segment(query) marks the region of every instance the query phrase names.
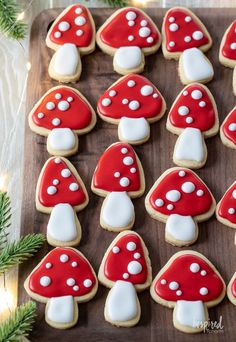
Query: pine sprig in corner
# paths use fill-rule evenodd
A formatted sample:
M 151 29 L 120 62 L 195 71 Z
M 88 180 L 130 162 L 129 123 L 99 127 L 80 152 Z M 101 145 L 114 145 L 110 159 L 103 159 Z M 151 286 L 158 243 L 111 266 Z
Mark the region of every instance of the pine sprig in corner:
M 32 329 L 32 326 L 34 322 L 36 314 L 36 305 L 34 302 L 30 301 L 25 304 L 23 304 L 19 307 L 11 314 L 9 318 L 2 323 L 0 327 L 0 341 L 3 342 L 13 342 L 20 341 L 23 336 L 27 336 Z
M 128 0 L 104 0 L 102 1 L 112 7 L 123 7 L 128 6 L 130 1 Z
M 2 250 L 6 242 L 8 233 L 7 234 L 7 230 L 10 226 L 11 212 L 11 206 L 10 199 L 6 192 L 1 192 L 0 190 L 0 251 Z

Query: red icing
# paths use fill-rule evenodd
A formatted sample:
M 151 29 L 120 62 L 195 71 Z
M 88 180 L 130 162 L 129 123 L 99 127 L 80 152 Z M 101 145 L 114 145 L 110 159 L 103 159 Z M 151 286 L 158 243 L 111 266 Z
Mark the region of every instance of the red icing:
M 139 191 L 141 186 L 140 171 L 137 162 L 135 153 L 132 147 L 128 144 L 119 142 L 110 146 L 103 154 L 100 158 L 93 177 L 93 184 L 94 188 L 100 189 L 111 192 L 114 191 L 124 191 L 128 192 L 135 191 Z M 120 182 L 123 177 L 127 177 L 129 180 L 129 186 L 121 186 Z M 130 165 L 125 165 L 123 161 L 125 157 L 130 157 L 133 159 L 133 163 Z M 125 154 L 120 151 L 125 148 L 127 151 Z M 116 172 L 120 173 L 120 177 L 115 177 Z M 136 169 L 135 173 L 130 172 L 132 168 Z
M 236 19 L 231 25 L 228 32 L 226 36 L 225 42 L 222 48 L 221 52 L 224 57 L 229 59 L 236 60 L 236 49 L 233 49 L 230 47 L 232 43 L 236 43 Z
M 162 214 L 166 215 L 177 214 L 185 216 L 189 215 L 193 217 L 203 214 L 209 211 L 213 202 L 212 196 L 204 183 L 198 178 L 194 172 L 188 169 L 178 169 L 169 172 L 160 182 L 153 191 L 150 197 L 149 202 L 153 209 Z M 181 196 L 179 200 L 175 202 L 170 201 L 166 197 L 167 192 L 172 191 L 170 190 L 175 190 L 179 191 Z M 181 189 L 182 185 L 186 182 L 191 182 L 195 185 L 195 190 L 190 193 L 186 193 Z M 163 205 L 158 207 L 155 202 L 158 198 L 164 201 Z M 204 192 L 202 196 L 198 196 L 196 192 L 200 190 Z M 173 205 L 173 209 L 168 211 L 167 207 L 169 205 Z M 184 171 L 185 175 L 181 177 L 178 173 Z
M 51 130 L 55 128 L 69 128 L 73 130 L 77 130 L 86 128 L 91 122 L 92 116 L 91 110 L 88 104 L 71 88 L 61 86 L 60 88 L 54 89 L 47 94 L 42 97 L 39 104 L 32 115 L 32 119 L 35 125 Z M 62 101 L 67 101 L 69 104 L 69 108 L 64 111 L 58 109 L 58 104 Z M 53 102 L 56 107 L 52 110 L 48 110 L 45 105 L 49 102 Z M 60 121 L 60 125 L 53 125 L 52 120 L 57 117 Z M 62 95 L 60 99 L 56 99 L 55 96 L 57 93 Z M 42 113 L 44 114 L 43 118 L 39 118 L 37 114 Z M 74 98 L 73 101 L 69 102 L 66 99 L 70 97 Z
M 143 249 L 142 247 L 140 238 L 136 235 L 131 233 L 121 237 L 116 243 L 115 246 L 119 248 L 119 252 L 115 253 L 111 249 L 105 262 L 104 269 L 104 273 L 107 278 L 112 281 L 122 280 L 126 280 L 134 284 L 142 284 L 146 282 L 148 274 L 146 262 Z M 138 261 L 142 265 L 142 269 L 140 273 L 136 274 L 130 274 L 127 270 L 128 264 L 133 261 Z M 130 242 L 135 242 L 136 246 L 135 250 L 131 251 L 127 249 L 127 244 Z M 134 256 L 135 252 L 140 254 L 140 258 L 136 259 Z M 129 274 L 128 278 L 123 278 L 124 272 Z
M 230 124 L 236 124 L 236 108 L 234 108 L 227 117 L 222 125 L 222 128 L 221 128 L 226 138 L 233 142 L 235 145 L 236 143 L 236 130 L 234 131 L 230 130 L 229 127 Z
M 209 40 L 203 29 L 195 20 L 192 15 L 187 9 L 178 8 L 176 9 L 172 9 L 168 11 L 165 17 L 164 22 L 164 27 L 166 39 L 166 47 L 167 51 L 172 53 L 177 52 L 181 52 L 189 48 L 200 47 L 209 43 Z M 203 37 L 198 40 L 194 39 L 192 35 L 195 31 L 200 31 L 203 33 Z M 170 31 L 170 24 L 177 24 L 179 28 L 175 31 Z M 185 42 L 184 37 L 191 37 L 191 42 Z M 185 21 L 186 16 L 191 16 L 192 20 L 188 22 Z M 175 44 L 173 47 L 168 44 L 173 41 Z M 169 21 L 172 17 L 176 19 L 173 22 Z
M 164 273 L 156 280 L 155 287 L 155 291 L 159 297 L 165 300 L 170 301 L 184 300 L 191 301 L 195 301 L 200 300 L 204 302 L 215 300 L 221 295 L 224 288 L 224 284 L 220 278 L 208 263 L 200 257 L 190 253 L 188 254 L 180 255 L 172 262 Z M 169 288 L 170 282 L 176 281 L 179 285 L 179 289 L 182 293 L 179 297 L 176 293 L 177 290 L 172 290 Z M 194 273 L 190 270 L 190 266 L 192 263 L 196 263 L 200 266 L 200 270 L 198 272 Z M 207 288 L 209 294 L 203 295 L 200 294 L 200 289 L 204 287 Z M 201 271 L 206 271 L 206 276 L 201 275 Z M 166 280 L 166 284 L 161 284 L 161 280 Z
M 59 159 L 59 158 L 53 157 L 46 162 L 46 166 L 42 175 L 41 180 L 39 187 L 38 194 L 38 198 L 41 204 L 46 207 L 52 207 L 60 203 L 67 203 L 72 206 L 76 206 L 82 204 L 86 199 L 86 195 L 83 190 L 81 185 L 78 181 L 72 171 L 70 176 L 66 178 L 61 175 L 62 169 L 69 169 L 66 163 L 61 159 L 59 164 L 54 161 Z M 50 196 L 47 192 L 48 187 L 53 186 L 57 187 L 57 192 Z M 75 183 L 79 185 L 78 190 L 74 191 L 70 191 L 69 187 L 71 183 Z M 54 185 L 52 181 L 56 179 L 60 181 L 58 185 Z
M 231 285 L 231 291 L 232 295 L 236 298 L 236 279 L 235 277 Z
M 131 74 L 124 77 L 113 86 L 112 86 L 99 98 L 98 103 L 98 110 L 102 115 L 116 119 L 120 119 L 122 116 L 133 118 L 142 118 L 140 117 L 150 118 L 157 117 L 162 110 L 163 102 L 162 98 L 160 94 L 152 83 L 146 78 L 142 76 L 134 74 Z M 146 85 L 153 87 L 153 93 L 147 96 L 143 96 L 141 93 L 141 88 Z M 134 100 L 139 102 L 140 106 L 137 110 L 130 110 L 129 105 L 130 101 L 134 101 Z M 101 101 L 106 98 L 111 99 L 111 104 L 108 106 L 104 106 Z M 135 85 L 131 87 L 128 86 L 128 81 L 134 81 Z M 128 104 L 123 104 L 121 100 L 126 99 L 129 101 Z M 115 96 L 110 96 L 109 93 L 115 90 L 116 94 Z M 159 96 L 153 97 L 154 94 Z
M 232 183 L 234 184 L 227 190 L 222 199 L 220 202 L 220 205 L 218 209 L 218 215 L 223 218 L 234 224 L 236 224 L 236 183 Z M 231 214 L 228 211 L 230 208 L 235 210 L 235 213 Z M 234 197 L 233 198 L 233 193 L 235 191 Z
M 179 128 L 184 128 L 188 127 L 197 128 L 201 130 L 202 132 L 206 131 L 210 129 L 214 126 L 216 119 L 216 114 L 212 103 L 207 91 L 202 85 L 198 84 L 194 84 L 186 87 L 181 92 L 178 96 L 174 106 L 171 107 L 169 114 L 169 119 L 172 125 Z M 180 115 L 178 112 L 180 106 L 187 106 L 190 112 L 186 115 Z M 202 97 L 199 99 L 193 99 L 191 95 L 194 90 L 198 90 L 202 93 Z M 193 119 L 192 123 L 187 123 L 186 120 L 188 117 Z M 205 101 L 205 106 L 201 108 L 200 103 Z M 184 95 L 187 91 L 188 95 Z
M 93 38 L 93 27 L 89 17 L 89 13 L 88 9 L 84 6 L 80 4 L 76 4 L 71 7 L 60 19 L 59 21 L 53 24 L 49 37 L 52 42 L 59 45 L 62 45 L 66 43 L 70 43 L 74 44 L 79 47 L 85 47 L 89 46 Z M 59 26 L 60 22 L 66 22 L 70 24 L 70 28 L 65 31 L 60 31 Z M 84 17 L 86 21 L 84 25 L 80 26 L 75 24 L 75 19 L 78 17 Z M 82 30 L 84 33 L 80 36 L 76 35 L 76 30 Z M 75 9 L 82 9 L 82 14 L 75 14 Z M 61 37 L 57 38 L 54 36 L 55 32 L 61 32 Z
M 41 296 L 49 298 L 53 297 L 57 297 L 69 295 L 74 296 L 82 296 L 87 294 L 91 292 L 94 287 L 96 283 L 96 279 L 94 275 L 93 271 L 86 258 L 81 254 L 70 248 L 66 248 L 58 247 L 49 252 L 42 262 L 39 267 L 35 269 L 30 276 L 29 281 L 29 289 L 33 292 Z M 48 276 L 51 280 L 50 286 L 43 286 L 39 283 L 42 276 Z M 69 286 L 66 282 L 68 278 L 73 278 L 75 281 L 75 286 L 80 286 L 78 291 L 73 290 L 73 286 Z M 64 254 L 67 255 L 69 258 L 67 262 L 60 262 L 60 256 Z M 83 282 L 87 279 L 92 280 L 92 285 L 89 287 L 85 287 Z M 52 268 L 46 268 L 46 263 L 52 263 Z M 72 262 L 76 262 L 77 266 L 72 268 Z
M 127 46 L 137 46 L 141 48 L 150 47 L 154 46 L 158 43 L 160 39 L 160 35 L 156 28 L 150 20 L 148 16 L 136 8 L 125 8 L 118 13 L 103 29 L 100 34 L 101 41 L 111 47 L 116 48 Z M 139 31 L 142 27 L 140 22 L 144 20 L 148 23 L 145 27 L 151 30 L 149 35 L 146 37 L 142 37 L 139 35 Z M 133 12 L 136 14 L 136 18 L 133 20 L 135 23 L 133 27 L 128 25 L 129 20 L 126 18 L 127 12 Z M 133 36 L 135 38 L 131 41 L 127 40 L 129 36 Z M 152 42 L 148 42 L 148 38 L 152 38 Z

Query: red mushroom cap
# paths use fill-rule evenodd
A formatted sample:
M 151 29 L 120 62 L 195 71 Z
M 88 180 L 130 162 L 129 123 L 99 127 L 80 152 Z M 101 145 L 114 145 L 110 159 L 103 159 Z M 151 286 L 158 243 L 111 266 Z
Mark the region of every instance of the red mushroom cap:
M 29 290 L 36 294 L 46 298 L 66 296 L 69 295 L 75 297 L 81 297 L 91 292 L 97 283 L 97 279 L 93 270 L 87 259 L 78 251 L 72 248 L 66 248 L 58 247 L 49 252 L 40 263 L 32 272 L 29 277 Z
M 108 192 L 117 191 L 136 192 L 140 192 L 143 187 L 144 189 L 144 179 L 142 167 L 140 162 L 132 147 L 128 144 L 119 142 L 108 147 L 100 158 L 94 173 L 92 181 L 92 187 L 94 191 L 98 190 L 102 190 Z
M 208 188 L 203 182 L 192 170 L 181 168 L 173 168 L 166 171 L 153 186 L 148 195 L 149 203 L 154 210 L 164 215 L 178 214 L 178 215 L 195 217 L 208 212 L 214 204 L 214 199 Z
M 92 108 L 89 104 L 84 97 L 81 97 L 78 91 L 66 86 L 60 86 L 51 89 L 40 99 L 33 109 L 30 115 L 32 119 L 34 125 L 50 130 L 57 128 L 69 128 L 73 130 L 78 131 L 85 129 L 90 125 L 92 120 L 95 115 Z
M 221 47 L 221 53 L 224 57 L 229 59 L 232 60 L 236 60 L 236 21 L 235 19 L 228 29 L 228 31 L 227 31 L 224 43 Z
M 130 74 L 123 77 L 112 85 L 98 100 L 98 112 L 105 117 L 115 119 L 119 119 L 123 117 L 136 118 L 141 118 L 143 117 L 147 119 L 160 118 L 163 114 L 165 105 L 163 97 L 152 83 L 146 78 L 140 75 L 134 74 Z
M 149 48 L 155 45 L 160 44 L 161 37 L 159 32 L 156 26 L 147 14 L 137 8 L 130 7 L 126 7 L 126 8 L 116 11 L 105 23 L 100 30 L 99 38 L 107 45 L 113 48 L 118 48 L 128 46 L 136 46 L 142 48 Z
M 230 290 L 233 297 L 236 298 L 236 274 L 234 274 L 233 278 L 231 280 L 231 285 Z
M 233 224 L 236 224 L 236 182 L 234 182 L 226 192 L 221 200 L 218 205 L 217 210 L 217 215 L 222 218 L 227 220 L 228 221 Z
M 174 302 L 180 300 L 195 301 L 200 300 L 204 302 L 208 302 L 217 300 L 217 298 L 221 296 L 224 290 L 225 285 L 222 279 L 211 263 L 206 261 L 207 259 L 197 252 L 197 254 L 191 251 L 184 251 L 186 252 L 177 253 L 172 257 L 164 268 L 157 276 L 154 281 L 154 291 L 161 299 Z
M 222 132 L 224 136 L 234 144 L 236 144 L 236 107 L 233 108 L 233 109 L 228 115 L 224 121 L 221 127 L 221 134 Z
M 170 110 L 169 114 L 168 119 L 172 126 L 183 129 L 189 127 L 198 129 L 204 132 L 208 131 L 215 125 L 218 120 L 218 115 L 216 106 L 213 97 L 209 91 L 205 86 L 198 84 L 192 84 L 185 87 L 180 93 L 173 104 Z
M 88 201 L 88 196 L 84 185 L 78 174 L 75 174 L 75 170 L 72 165 L 65 158 L 51 157 L 45 164 L 42 170 L 37 187 L 37 197 L 41 205 L 48 207 L 53 207 L 58 204 L 63 203 L 67 203 L 73 206 L 77 206 Z
M 63 11 L 55 21 L 49 31 L 48 36 L 51 42 L 58 45 L 62 45 L 66 43 L 70 43 L 74 44 L 78 47 L 86 47 L 90 45 L 94 36 L 94 29 L 92 20 L 91 15 L 88 9 L 84 6 L 80 4 L 76 4 L 68 7 Z
M 111 244 L 109 248 L 105 257 L 104 268 L 103 266 L 102 272 L 107 279 L 111 281 L 115 282 L 119 280 L 124 280 L 130 282 L 135 285 L 139 284 L 143 284 L 147 281 L 149 274 L 148 270 L 146 257 L 143 248 L 142 244 L 141 239 L 138 235 L 132 232 L 128 232 L 125 235 L 122 233 L 120 238 L 116 239 L 116 242 Z
M 164 17 L 163 28 L 165 35 L 166 42 L 165 47 L 168 52 L 171 53 L 181 52 L 187 49 L 195 47 L 198 48 L 210 43 L 211 41 L 209 34 L 205 27 L 197 17 L 190 11 L 186 8 L 177 7 L 169 10 Z

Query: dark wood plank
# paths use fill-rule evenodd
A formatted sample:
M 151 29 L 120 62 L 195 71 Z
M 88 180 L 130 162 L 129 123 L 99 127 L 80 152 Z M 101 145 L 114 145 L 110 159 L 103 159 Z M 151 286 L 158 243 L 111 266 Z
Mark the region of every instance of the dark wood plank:
M 73 329 L 62 331 L 50 328 L 44 321 L 44 305 L 38 304 L 38 317 L 31 337 L 32 341 L 94 341 L 179 341 L 183 342 L 202 341 L 234 341 L 236 332 L 235 316 L 236 308 L 226 299 L 217 307 L 209 310 L 211 319 L 218 320 L 222 314 L 224 327 L 223 332 L 195 335 L 187 335 L 177 331 L 172 324 L 172 311 L 153 302 L 147 290 L 139 296 L 142 309 L 142 317 L 138 326 L 130 329 L 113 327 L 105 322 L 103 315 L 104 304 L 108 290 L 100 286 L 97 296 L 89 303 L 81 305 L 79 322 Z M 96 128 L 89 134 L 81 138 L 79 153 L 70 160 L 77 167 L 88 189 L 90 200 L 89 206 L 78 215 L 83 229 L 83 236 L 79 248 L 90 260 L 97 272 L 99 265 L 106 249 L 116 235 L 99 228 L 99 214 L 103 199 L 93 194 L 90 189 L 91 178 L 98 159 L 107 146 L 118 140 L 116 127 L 103 122 L 99 119 Z M 214 80 L 208 85 L 217 102 L 221 122 L 235 104 L 235 99 L 232 92 L 232 71 L 220 65 L 218 59 L 218 51 L 223 32 L 236 15 L 236 9 L 200 9 L 195 11 L 206 24 L 213 38 L 214 45 L 207 55 L 214 64 L 215 74 Z M 25 156 L 24 191 L 22 207 L 22 222 L 21 233 L 45 232 L 48 216 L 37 212 L 34 203 L 36 182 L 42 166 L 48 157 L 45 144 L 46 139 L 30 132 L 26 119 L 25 144 Z M 53 52 L 44 45 L 48 26 L 61 10 L 48 10 L 41 13 L 35 20 L 32 26 L 30 45 L 30 59 L 32 66 L 28 80 L 27 115 L 35 102 L 51 87 L 57 84 L 48 77 L 47 68 Z M 191 249 L 204 253 L 218 268 L 227 283 L 235 271 L 236 259 L 234 240 L 234 232 L 213 219 L 199 225 L 200 232 L 198 241 Z M 176 137 L 165 129 L 166 116 L 159 122 L 151 125 L 151 138 L 146 144 L 135 148 L 146 172 L 146 194 L 158 176 L 168 168 L 173 166 L 172 155 Z M 218 201 L 226 189 L 236 178 L 236 152 L 223 146 L 218 136 L 207 141 L 208 155 L 207 165 L 197 172 L 207 183 Z M 142 235 L 150 252 L 154 275 L 178 249 L 164 242 L 164 225 L 150 218 L 144 207 L 144 196 L 134 201 L 136 212 L 135 230 Z M 83 70 L 81 79 L 75 86 L 89 99 L 95 108 L 98 97 L 109 85 L 120 77 L 112 71 L 112 59 L 97 49 L 93 54 L 83 59 Z M 166 99 L 169 108 L 182 87 L 177 74 L 177 62 L 164 60 L 160 49 L 157 54 L 146 58 L 146 65 L 144 75 L 156 84 Z M 32 269 L 50 249 L 46 243 L 37 256 L 26 263 L 20 268 L 19 291 L 19 302 L 29 299 L 23 288 L 23 281 Z M 98 28 L 111 13 L 110 9 L 93 9 L 92 11 Z M 159 9 L 149 9 L 148 12 L 160 28 L 165 10 Z

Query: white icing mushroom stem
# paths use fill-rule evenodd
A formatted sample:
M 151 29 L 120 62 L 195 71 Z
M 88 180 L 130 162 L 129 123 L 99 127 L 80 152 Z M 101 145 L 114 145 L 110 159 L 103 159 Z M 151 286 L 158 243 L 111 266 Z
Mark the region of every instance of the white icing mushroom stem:
M 124 116 L 121 119 L 118 126 L 118 132 L 119 138 L 121 141 L 128 142 L 131 144 L 137 144 L 144 141 L 148 140 L 150 136 L 150 126 L 148 122 L 145 118 L 129 118 Z
M 173 314 L 174 318 L 175 319 L 173 319 L 175 327 L 180 330 L 185 331 L 187 327 L 188 328 L 203 330 L 205 325 L 208 320 L 208 312 L 207 308 L 202 301 L 198 300 L 199 301 L 192 301 L 180 300 L 176 303 Z
M 121 280 L 116 282 L 114 286 L 110 291 L 107 297 L 105 305 L 105 319 L 114 323 L 119 326 L 125 326 L 129 324 L 129 321 L 135 320 L 135 324 L 137 319 L 138 321 L 140 314 L 140 306 L 136 291 L 134 287 L 130 282 L 122 281 Z
M 121 47 L 116 50 L 113 61 L 114 70 L 119 73 L 124 75 L 130 73 L 130 72 L 137 73 L 142 72 L 144 65 L 144 55 L 142 51 L 143 50 L 136 46 L 124 46 L 126 47 Z
M 64 156 L 68 155 L 68 153 L 78 147 L 78 136 L 69 128 L 55 128 L 53 129 L 52 129 L 48 136 L 47 141 L 47 148 L 48 150 L 51 154 Z
M 64 296 L 60 297 L 53 297 L 49 299 L 46 306 L 45 315 L 46 322 L 50 325 L 54 327 L 61 328 L 73 326 L 76 321 L 77 323 L 78 317 L 78 307 L 74 300 L 73 296 Z
M 103 203 L 100 216 L 100 220 L 102 227 L 110 230 L 116 232 L 131 228 L 133 226 L 135 217 L 134 207 L 132 202 L 126 191 L 122 192 L 112 192 L 108 194 Z
M 168 218 L 166 222 L 166 228 L 165 233 L 167 242 L 169 240 L 173 242 L 176 241 L 180 247 L 182 245 L 184 246 L 194 242 L 196 240 L 198 233 L 198 228 L 196 223 L 191 216 L 184 216 L 176 214 L 171 214 Z

